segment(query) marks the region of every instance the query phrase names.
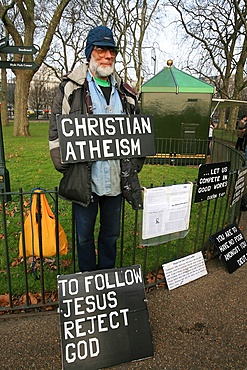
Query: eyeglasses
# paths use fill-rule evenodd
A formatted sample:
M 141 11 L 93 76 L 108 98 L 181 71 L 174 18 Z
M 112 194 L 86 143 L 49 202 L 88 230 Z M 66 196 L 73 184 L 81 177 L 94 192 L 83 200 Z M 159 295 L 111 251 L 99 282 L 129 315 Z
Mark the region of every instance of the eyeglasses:
M 117 54 L 117 50 L 116 48 L 106 47 L 101 47 L 95 46 L 94 49 L 98 54 L 100 57 L 104 57 L 107 51 L 109 51 L 112 57 L 115 57 Z

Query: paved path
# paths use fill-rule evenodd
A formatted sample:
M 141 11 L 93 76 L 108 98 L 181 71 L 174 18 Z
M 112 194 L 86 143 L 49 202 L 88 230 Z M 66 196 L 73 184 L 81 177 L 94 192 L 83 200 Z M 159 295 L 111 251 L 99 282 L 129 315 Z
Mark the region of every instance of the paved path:
M 149 315 L 155 352 L 154 357 L 141 361 L 119 365 L 111 368 L 111 370 L 151 369 L 158 370 L 247 370 L 247 263 L 230 275 L 225 267 L 217 257 L 206 264 L 208 273 L 206 276 L 169 292 L 164 286 L 147 293 Z M 62 369 L 59 321 L 59 315 L 55 313 L 48 314 L 16 314 L 0 316 L 0 370 L 33 370 L 58 370 Z M 243 230 L 246 238 L 247 220 L 247 211 L 240 222 L 242 222 Z

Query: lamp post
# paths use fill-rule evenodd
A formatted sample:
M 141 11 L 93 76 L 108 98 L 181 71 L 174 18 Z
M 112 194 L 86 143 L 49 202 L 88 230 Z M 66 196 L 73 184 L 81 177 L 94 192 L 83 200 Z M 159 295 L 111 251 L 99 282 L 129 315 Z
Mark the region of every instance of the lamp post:
M 151 60 L 153 61 L 154 69 L 154 76 L 156 73 L 156 52 L 154 46 L 152 46 L 151 55 Z
M 0 191 L 1 191 L 5 192 L 3 193 L 10 192 L 10 184 L 9 173 L 7 169 L 6 170 L 5 162 L 4 147 L 2 130 L 1 115 L 0 116 Z M 8 195 L 4 197 L 4 200 L 7 201 L 11 200 L 11 197 Z
M 9 173 L 5 165 L 4 145 L 3 140 L 2 126 L 1 117 L 1 110 L 0 113 L 0 191 L 6 193 L 6 192 L 10 192 L 10 186 Z M 0 39 L 0 50 L 8 46 L 8 38 L 4 37 Z M 6 196 L 5 194 L 4 198 L 4 202 L 5 201 L 11 200 L 11 196 Z
M 154 67 L 153 73 L 155 76 L 156 72 L 156 65 L 157 63 L 156 52 L 154 44 L 151 46 L 145 46 L 141 48 L 144 49 L 151 49 L 151 63 L 152 63 Z
M 0 114 L 0 191 L 10 192 L 10 186 L 9 173 L 5 165 L 4 147 L 2 131 L 1 116 Z M 0 38 L 0 54 L 23 54 L 21 55 L 30 54 L 35 54 L 38 50 L 34 45 L 28 46 L 10 46 L 9 41 L 6 37 Z M 4 61 L 0 60 L 0 68 L 21 69 L 28 69 L 35 70 L 37 67 L 36 63 L 32 62 L 28 63 L 24 62 L 16 62 Z M 10 195 L 5 196 L 5 202 L 11 199 Z

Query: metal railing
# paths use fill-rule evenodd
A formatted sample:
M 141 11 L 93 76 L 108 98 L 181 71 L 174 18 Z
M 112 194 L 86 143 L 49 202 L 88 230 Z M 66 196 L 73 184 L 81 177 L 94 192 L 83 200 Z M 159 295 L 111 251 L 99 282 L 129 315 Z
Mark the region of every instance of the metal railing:
M 168 164 L 177 166 L 182 165 L 190 165 L 197 166 L 200 164 L 205 163 L 207 155 L 208 140 L 202 139 L 192 139 L 170 138 L 156 138 L 156 155 L 151 157 L 146 157 L 146 163 L 153 164 Z
M 213 134 L 215 139 L 226 142 L 226 143 L 233 144 L 235 147 L 235 144 L 237 140 L 237 130 L 230 130 L 226 128 L 221 128 L 223 129 L 216 128 Z
M 58 304 L 56 288 L 57 275 L 78 272 L 75 242 L 75 228 L 73 219 L 73 206 L 59 198 L 57 189 L 46 191 L 52 211 L 56 218 L 57 252 L 55 256 L 47 258 L 37 258 L 25 255 L 25 247 L 23 259 L 18 257 L 18 248 L 21 232 L 23 237 L 25 220 L 29 207 L 30 192 L 24 192 L 20 188 L 18 192 L 0 193 L 2 220 L 2 227 L 0 231 L 0 295 L 6 296 L 6 304 L 0 307 L 0 312 L 35 309 L 49 309 Z M 145 279 L 146 287 L 164 282 L 164 278 L 159 274 L 162 264 L 198 251 L 202 251 L 205 259 L 209 259 L 214 252 L 209 242 L 209 236 L 213 234 L 234 221 L 238 222 L 240 215 L 240 205 L 238 201 L 232 208 L 230 205 L 238 169 L 243 168 L 245 163 L 244 156 L 233 148 L 214 140 L 211 162 L 231 161 L 231 166 L 226 197 L 199 203 L 192 202 L 189 233 L 182 239 L 173 240 L 159 245 L 149 246 L 141 246 L 139 235 L 141 224 L 141 211 L 133 211 L 129 204 L 123 200 L 121 230 L 121 235 L 118 242 L 118 249 L 116 267 L 127 266 L 135 264 L 141 264 Z M 68 237 L 69 243 L 69 253 L 65 256 L 59 256 L 58 224 L 60 220 Z M 39 239 L 39 247 L 42 252 L 42 238 Z M 195 195 L 196 186 L 193 186 L 193 200 Z M 10 202 L 6 202 L 6 198 L 11 198 Z

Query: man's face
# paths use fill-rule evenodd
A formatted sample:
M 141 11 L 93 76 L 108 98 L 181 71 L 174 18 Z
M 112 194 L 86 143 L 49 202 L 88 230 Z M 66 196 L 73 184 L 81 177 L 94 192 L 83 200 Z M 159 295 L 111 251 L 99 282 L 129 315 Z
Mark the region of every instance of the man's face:
M 110 48 L 106 47 L 102 47 L 94 46 L 94 48 L 92 51 L 89 63 L 89 68 L 91 72 L 94 76 L 98 78 L 107 79 L 108 76 L 113 73 L 115 65 L 116 52 L 115 49 Z

